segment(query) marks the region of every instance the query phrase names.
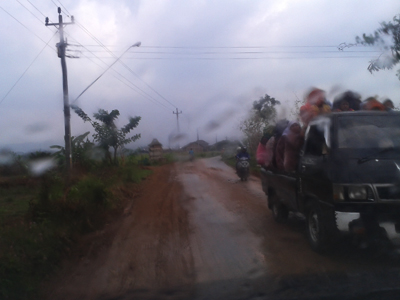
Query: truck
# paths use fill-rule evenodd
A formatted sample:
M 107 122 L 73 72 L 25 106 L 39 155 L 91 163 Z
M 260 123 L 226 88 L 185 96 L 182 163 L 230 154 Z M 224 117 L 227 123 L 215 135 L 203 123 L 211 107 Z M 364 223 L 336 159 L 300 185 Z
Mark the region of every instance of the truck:
M 357 111 L 353 112 L 335 112 L 316 117 L 309 123 L 304 136 L 304 143 L 300 152 L 296 172 L 271 171 L 261 167 L 262 188 L 268 198 L 268 205 L 276 222 L 282 222 L 288 217 L 290 211 L 305 217 L 306 222 L 306 235 L 312 249 L 317 252 L 325 252 L 333 246 L 335 240 L 343 233 L 351 234 L 355 236 L 367 236 L 371 234 L 377 234 L 383 237 L 388 236 L 384 224 L 389 224 L 395 233 L 400 233 L 400 112 Z

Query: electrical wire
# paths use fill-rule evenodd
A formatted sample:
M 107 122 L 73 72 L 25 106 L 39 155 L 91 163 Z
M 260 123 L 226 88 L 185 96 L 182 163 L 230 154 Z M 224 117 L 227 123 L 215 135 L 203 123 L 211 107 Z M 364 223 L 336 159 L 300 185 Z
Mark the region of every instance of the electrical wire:
M 46 18 L 46 15 L 43 14 L 30 0 L 25 0 L 28 2 L 41 14 L 42 14 L 42 16 Z
M 148 54 L 165 54 L 196 55 L 210 55 L 219 54 L 217 55 L 224 54 L 246 54 L 244 55 L 251 54 L 282 54 L 280 53 L 289 54 L 297 54 L 299 53 L 304 54 L 308 53 L 312 54 L 321 53 L 339 53 L 339 51 L 334 51 L 240 51 L 218 52 L 179 52 L 157 51 L 135 51 L 135 53 Z M 380 51 L 347 51 L 347 53 L 380 53 Z M 95 50 L 96 51 L 90 50 L 90 52 L 95 53 L 103 53 L 107 51 Z M 80 46 L 78 45 L 70 45 L 73 46 Z
M 12 15 L 2 7 L 0 5 L 0 9 L 1 9 L 16 21 L 25 28 L 31 33 L 39 39 L 44 43 L 47 44 L 46 41 L 45 41 L 39 36 L 34 32 L 31 30 L 25 25 Z
M 115 73 L 113 76 L 118 80 L 136 92 L 140 95 L 157 105 L 157 104 L 169 110 L 166 106 L 144 91 L 127 78 L 123 75 L 117 71 L 113 69 L 110 69 Z M 93 58 L 97 58 L 107 66 L 107 62 L 106 64 L 100 57 L 93 53 L 94 57 L 88 57 L 88 56 L 84 54 L 85 58 L 87 58 L 92 62 L 101 68 L 105 69 L 93 60 L 91 59 Z M 125 81 L 121 80 L 122 77 Z M 119 77 L 115 75 L 116 74 L 120 76 Z
M 168 100 L 143 80 L 130 68 L 127 65 L 120 61 L 120 62 L 129 72 L 135 76 L 141 81 L 149 88 L 160 97 L 165 101 L 171 105 L 172 107 L 176 108 L 176 106 L 172 102 Z M 81 24 L 77 22 L 76 22 L 80 28 L 94 40 L 99 43 L 100 46 L 114 58 L 117 58 L 114 53 L 110 51 L 107 47 L 102 44 L 100 40 L 99 40 L 88 30 Z M 158 101 L 153 97 L 152 97 L 147 93 L 145 92 L 136 85 L 132 83 L 133 85 L 143 93 L 144 93 L 149 96 L 155 101 L 160 104 L 162 103 Z
M 178 60 L 182 61 L 193 60 L 215 61 L 220 60 L 284 60 L 307 59 L 337 59 L 358 58 L 365 58 L 370 59 L 370 56 L 309 56 L 287 57 L 226 57 L 222 58 L 212 57 L 173 57 L 175 58 L 169 57 L 148 57 L 142 56 L 144 57 L 125 57 L 125 59 L 136 60 Z M 106 59 L 111 57 L 96 56 L 97 58 Z
M 125 82 L 119 78 L 114 75 L 115 77 L 130 88 L 135 91 L 142 96 L 146 98 L 152 102 L 156 104 L 158 104 L 167 109 L 169 109 L 167 107 L 155 99 L 131 82 L 124 76 L 118 72 L 114 70 L 112 70 L 116 73 L 127 81 L 128 82 Z M 16 1 L 22 6 L 37 19 L 38 19 L 41 24 L 43 22 L 42 21 L 24 5 L 18 0 Z M 45 16 L 39 9 L 28 0 L 27 0 L 38 12 L 44 16 Z M 82 47 L 90 52 L 92 52 L 84 46 L 80 44 L 78 45 L 74 45 Z M 85 57 L 92 61 L 94 63 L 99 66 L 101 66 L 96 63 L 89 57 L 85 55 Z M 63 4 L 59 1 L 65 10 L 69 13 L 68 11 Z M 93 52 L 92 54 L 97 58 L 97 57 Z M 48 26 L 47 29 L 51 30 Z M 103 60 L 102 63 L 106 64 Z M 56 5 L 54 1 L 52 2 Z M 75 41 L 78 43 L 80 42 Z
M 310 46 L 300 45 L 273 45 L 269 46 L 141 46 L 141 48 L 156 49 L 260 49 L 281 48 L 333 48 L 337 49 L 339 45 L 314 45 Z M 85 45 L 88 47 L 102 47 L 99 45 L 90 44 L 92 45 Z M 107 47 L 119 47 L 121 46 L 115 45 L 104 45 Z M 364 46 L 361 48 L 375 48 L 372 46 Z
M 70 16 L 71 15 L 67 8 L 62 4 L 60 0 L 58 0 L 59 4 L 61 5 L 64 10 L 65 13 L 66 11 L 66 14 Z
M 41 19 L 38 17 L 32 12 L 23 4 L 18 0 L 15 0 L 29 12 L 37 19 L 43 24 L 43 20 L 39 20 Z
M 9 90 L 3 98 L 1 99 L 0 104 L 2 103 L 14 88 L 23 77 L 30 68 L 41 54 L 51 41 L 56 34 L 58 32 L 55 32 L 53 36 L 51 38 L 41 50 L 31 63 L 29 65 L 26 69 L 14 84 Z
M 128 66 L 122 62 L 120 60 L 120 62 L 129 72 L 135 76 L 141 81 L 149 88 L 159 96 L 165 101 L 171 105 L 172 107 L 177 108 L 177 106 L 172 103 L 172 102 L 168 100 L 158 92 L 142 79 Z M 110 51 L 107 47 L 102 44 L 100 40 L 97 39 L 94 35 L 90 33 L 90 31 L 86 29 L 83 25 L 77 22 L 76 22 L 80 28 L 90 36 L 94 40 L 104 49 L 111 55 L 115 58 L 117 58 L 114 53 Z
M 114 77 L 118 79 L 119 80 L 124 84 L 148 100 L 165 108 L 169 110 L 166 106 L 156 99 L 144 91 L 116 70 L 112 69 L 112 71 L 127 81 L 125 82 L 116 76 Z M 100 61 L 107 65 L 103 60 L 93 53 L 94 57 L 100 59 Z M 81 46 L 86 48 L 85 46 L 81 45 Z M 77 100 L 75 98 L 74 102 Z M 99 66 L 97 63 L 95 64 Z M 108 67 L 107 70 L 109 69 Z M 80 97 L 79 95 L 78 98 Z
M 141 81 L 149 88 L 154 92 L 160 97 L 167 102 L 172 106 L 175 108 L 177 108 L 177 106 L 172 103 L 163 96 L 148 84 L 143 80 L 132 70 L 125 64 L 122 62 L 120 62 L 129 72 L 135 76 Z
M 113 75 L 114 77 L 127 86 L 148 100 L 157 105 L 157 104 L 169 110 L 166 106 L 150 95 L 141 89 L 131 81 L 128 79 L 123 75 L 117 71 L 113 69 L 111 70 L 120 77 Z M 92 62 L 105 70 L 106 69 L 102 67 L 94 61 L 93 62 L 92 58 L 96 58 L 98 59 L 107 66 L 108 66 L 106 62 L 105 62 L 95 54 L 93 53 L 92 53 L 94 57 L 88 57 L 88 56 L 84 54 L 84 56 L 90 60 Z M 82 47 L 87 50 L 91 53 L 91 50 L 87 49 L 84 45 L 82 45 L 77 41 L 70 36 L 66 30 L 64 30 L 64 34 L 65 33 L 75 41 L 79 45 L 73 45 L 76 46 Z M 125 81 L 121 80 L 122 77 Z M 72 44 L 67 44 L 70 45 Z
M 42 20 L 38 17 L 24 5 L 18 0 L 16 1 L 30 13 L 43 25 L 43 20 Z M 45 16 L 41 11 L 28 0 L 27 0 L 36 10 L 44 16 Z M 48 26 L 45 27 L 52 32 L 54 31 Z

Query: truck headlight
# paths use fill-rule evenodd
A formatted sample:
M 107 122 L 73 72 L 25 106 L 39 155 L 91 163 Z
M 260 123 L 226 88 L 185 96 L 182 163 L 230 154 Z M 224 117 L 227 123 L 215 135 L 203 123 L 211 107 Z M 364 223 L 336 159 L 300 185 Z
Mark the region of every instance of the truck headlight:
M 349 186 L 348 189 L 348 195 L 349 199 L 366 200 L 367 200 L 367 188 L 363 186 Z
M 333 184 L 333 198 L 335 202 L 349 201 L 356 200 L 361 200 L 374 201 L 375 199 L 374 195 L 370 187 L 366 186 L 358 185 L 349 185 Z

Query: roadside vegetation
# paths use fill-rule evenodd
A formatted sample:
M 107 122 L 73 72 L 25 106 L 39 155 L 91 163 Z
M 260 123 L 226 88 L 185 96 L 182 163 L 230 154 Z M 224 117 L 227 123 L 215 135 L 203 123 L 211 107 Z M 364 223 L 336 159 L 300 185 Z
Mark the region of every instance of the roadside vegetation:
M 50 277 L 57 268 L 62 258 L 70 254 L 81 236 L 101 228 L 114 216 L 122 211 L 128 201 L 131 201 L 138 189 L 137 185 L 153 171 L 148 154 L 124 150 L 125 145 L 140 138 L 140 133 L 127 138 L 128 133 L 138 125 L 140 117 L 130 118 L 128 124 L 118 130 L 114 123 L 120 112 L 113 110 L 110 114 L 103 109 L 94 115 L 95 122 L 79 111 L 81 117 L 92 123 L 95 133 L 90 137 L 90 132 L 71 138 L 72 164 L 72 173 L 66 174 L 65 150 L 63 146 L 53 145 L 51 151 L 40 151 L 20 156 L 6 150 L 0 150 L 0 299 L 41 299 L 38 291 L 40 284 L 46 277 Z M 168 163 L 173 157 L 166 157 L 162 163 Z
M 38 288 L 41 281 L 52 274 L 62 258 L 69 253 L 80 236 L 99 229 L 114 215 L 122 211 L 127 202 L 131 200 L 137 188 L 137 184 L 152 172 L 147 155 L 134 153 L 118 158 L 118 165 L 86 158 L 75 162 L 72 174 L 68 178 L 65 176 L 63 158 L 58 152 L 54 153 L 42 152 L 32 153 L 23 157 L 3 152 L 3 157 L 7 157 L 8 161 L 0 167 L 0 299 L 39 299 Z M 37 162 L 40 156 L 40 164 L 43 160 L 54 161 L 53 167 L 40 174 L 32 174 L 33 166 Z

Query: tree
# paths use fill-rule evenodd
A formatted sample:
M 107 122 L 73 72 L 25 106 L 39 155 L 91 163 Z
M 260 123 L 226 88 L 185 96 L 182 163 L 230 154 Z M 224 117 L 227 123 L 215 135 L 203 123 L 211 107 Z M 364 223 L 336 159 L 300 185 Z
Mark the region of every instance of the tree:
M 131 137 L 127 137 L 128 133 L 138 126 L 141 117 L 138 116 L 129 118 L 129 122 L 119 130 L 114 122 L 120 114 L 118 110 L 112 110 L 109 114 L 108 110 L 100 109 L 93 116 L 97 121 L 92 121 L 83 110 L 76 106 L 71 106 L 75 113 L 82 118 L 84 122 L 90 122 L 96 132 L 93 136 L 95 142 L 97 142 L 102 149 L 104 149 L 106 155 L 106 159 L 111 163 L 118 164 L 117 151 L 125 145 L 135 141 L 141 137 L 141 135 L 137 134 Z M 113 148 L 113 160 L 109 151 L 109 150 L 109 148 Z
M 371 46 L 381 46 L 383 51 L 379 57 L 370 61 L 368 68 L 370 72 L 378 71 L 382 69 L 392 69 L 400 60 L 400 15 L 396 15 L 393 19 L 393 21 L 387 22 L 382 22 L 380 27 L 372 34 L 368 35 L 364 33 L 361 38 L 357 35 L 355 44 L 351 44 L 343 43 L 338 46 L 339 50 L 350 47 L 358 45 Z M 398 70 L 396 75 L 400 78 L 400 70 Z
M 274 98 L 269 96 L 270 95 L 265 94 L 265 96 L 260 98 L 258 101 L 254 101 L 250 112 L 250 116 L 239 125 L 239 129 L 244 133 L 245 137 L 245 144 L 248 144 L 249 152 L 253 153 L 256 151 L 258 143 L 264 133 L 265 135 L 270 129 L 272 124 L 275 120 L 276 116 L 276 105 L 280 105 L 280 102 Z

